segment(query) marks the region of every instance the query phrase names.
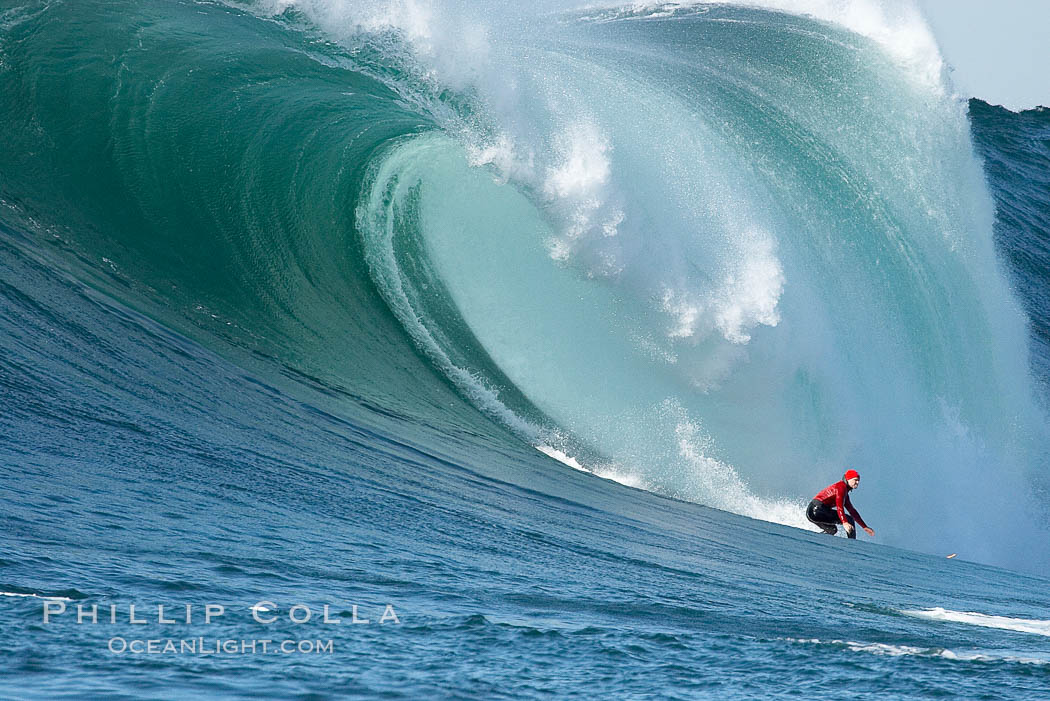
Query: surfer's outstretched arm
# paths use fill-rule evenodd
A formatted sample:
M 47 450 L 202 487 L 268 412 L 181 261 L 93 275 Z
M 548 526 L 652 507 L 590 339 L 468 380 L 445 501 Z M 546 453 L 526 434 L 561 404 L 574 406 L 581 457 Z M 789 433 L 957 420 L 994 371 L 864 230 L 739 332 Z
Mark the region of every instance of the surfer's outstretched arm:
M 845 501 L 846 509 L 860 527 L 870 536 L 874 536 L 874 530 L 867 526 L 861 517 L 859 513 L 853 506 L 847 494 Z

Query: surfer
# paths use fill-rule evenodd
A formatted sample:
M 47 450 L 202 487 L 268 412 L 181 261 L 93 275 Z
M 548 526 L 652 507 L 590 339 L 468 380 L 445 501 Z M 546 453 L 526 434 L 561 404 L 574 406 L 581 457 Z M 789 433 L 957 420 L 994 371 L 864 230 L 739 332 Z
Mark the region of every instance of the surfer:
M 859 485 L 860 477 L 857 471 L 850 469 L 845 472 L 842 480 L 830 485 L 817 494 L 810 503 L 806 511 L 808 520 L 821 528 L 826 533 L 834 536 L 837 532 L 837 524 L 841 522 L 849 538 L 856 538 L 855 523 L 860 525 L 869 536 L 874 536 L 874 530 L 868 527 L 850 501 L 849 493 Z

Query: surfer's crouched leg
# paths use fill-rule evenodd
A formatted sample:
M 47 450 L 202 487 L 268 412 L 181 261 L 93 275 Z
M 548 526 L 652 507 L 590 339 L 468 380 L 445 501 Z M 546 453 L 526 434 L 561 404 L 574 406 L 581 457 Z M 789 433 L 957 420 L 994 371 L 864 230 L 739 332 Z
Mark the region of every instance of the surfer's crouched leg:
M 835 510 L 828 507 L 818 500 L 814 499 L 810 503 L 806 511 L 807 519 L 822 529 L 824 533 L 831 535 L 836 535 L 838 519 Z

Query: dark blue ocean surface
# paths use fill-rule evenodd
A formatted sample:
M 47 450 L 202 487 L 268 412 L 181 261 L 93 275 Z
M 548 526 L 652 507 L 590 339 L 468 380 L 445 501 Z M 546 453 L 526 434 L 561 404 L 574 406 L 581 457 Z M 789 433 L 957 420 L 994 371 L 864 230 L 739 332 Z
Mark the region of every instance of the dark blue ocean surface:
M 406 54 L 406 32 L 322 5 L 83 2 L 22 3 L 0 11 L 0 505 L 0 698 L 816 698 L 1042 698 L 1050 692 L 1050 562 L 1038 513 L 1013 486 L 1045 491 L 1042 412 L 1050 363 L 1047 111 L 1017 114 L 976 101 L 964 106 L 907 79 L 876 43 L 819 21 L 738 8 L 563 17 L 519 25 L 536 52 L 524 67 L 497 51 L 462 75 L 437 33 Z M 877 535 L 851 540 L 807 531 L 801 507 L 847 465 L 865 475 L 853 499 Z M 515 66 L 515 90 L 486 92 L 492 66 Z M 682 143 L 704 155 L 679 162 Z M 533 171 L 516 160 L 532 148 Z

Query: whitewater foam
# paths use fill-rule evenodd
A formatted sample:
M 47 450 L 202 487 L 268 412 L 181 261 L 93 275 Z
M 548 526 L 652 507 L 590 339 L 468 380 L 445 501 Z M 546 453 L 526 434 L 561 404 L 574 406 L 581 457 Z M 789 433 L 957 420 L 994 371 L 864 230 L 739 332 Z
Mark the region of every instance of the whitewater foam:
M 964 612 L 948 610 L 938 606 L 930 609 L 908 610 L 900 610 L 902 614 L 914 617 L 937 621 L 960 623 L 982 627 L 993 628 L 1050 637 L 1050 620 L 1028 619 L 1016 618 L 972 612 Z
M 642 476 L 620 465 L 606 464 L 599 464 L 595 466 L 589 466 L 582 464 L 574 457 L 568 455 L 562 451 L 547 445 L 537 445 L 535 449 L 574 469 L 633 488 L 639 489 L 652 490 L 652 486 L 648 484 Z
M 584 468 L 575 457 L 570 456 L 558 449 L 547 445 L 536 445 L 537 450 L 562 463 L 577 470 L 585 471 L 589 471 Z
M 30 593 L 6 592 L 0 592 L 0 596 L 38 598 L 48 600 L 72 601 L 74 600 L 68 597 L 42 594 Z
M 787 642 L 806 644 L 835 646 L 846 648 L 853 652 L 862 652 L 876 655 L 896 657 L 909 656 L 938 657 L 951 660 L 971 662 L 1005 662 L 1040 665 L 1050 664 L 1050 657 L 1018 651 L 986 650 L 970 650 L 962 651 L 933 647 L 924 647 L 886 643 L 869 643 L 836 639 L 832 640 L 785 638 Z

